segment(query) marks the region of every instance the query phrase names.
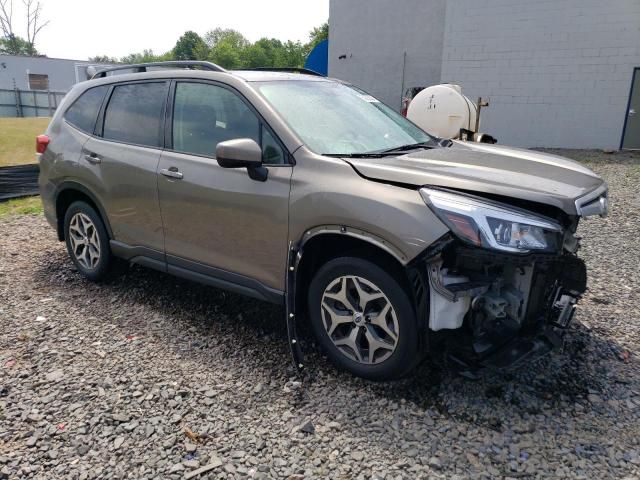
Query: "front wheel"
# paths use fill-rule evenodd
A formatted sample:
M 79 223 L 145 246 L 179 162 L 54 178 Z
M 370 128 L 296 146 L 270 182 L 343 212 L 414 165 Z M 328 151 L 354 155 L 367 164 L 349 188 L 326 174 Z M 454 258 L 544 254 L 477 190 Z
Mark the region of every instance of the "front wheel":
M 418 332 L 415 312 L 410 299 L 397 275 L 392 275 L 373 263 L 363 259 L 352 257 L 342 257 L 330 261 L 321 267 L 312 280 L 308 294 L 309 315 L 316 337 L 334 363 L 358 376 L 373 380 L 387 380 L 401 377 L 412 371 L 418 360 Z

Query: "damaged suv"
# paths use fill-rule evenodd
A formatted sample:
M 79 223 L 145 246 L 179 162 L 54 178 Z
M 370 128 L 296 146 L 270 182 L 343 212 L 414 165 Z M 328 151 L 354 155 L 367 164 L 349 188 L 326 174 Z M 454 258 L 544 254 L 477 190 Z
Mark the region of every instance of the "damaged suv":
M 297 365 L 303 365 L 295 326 L 307 321 L 332 362 L 356 375 L 377 380 L 403 377 L 431 352 L 443 352 L 465 372 L 483 365 L 504 367 L 535 358 L 559 345 L 586 284 L 586 268 L 578 256 L 576 229 L 582 217 L 607 214 L 607 188 L 602 179 L 576 162 L 552 155 L 498 146 L 444 140 L 431 136 L 382 103 L 354 86 L 305 72 L 228 71 L 207 62 L 172 63 L 125 66 L 100 73 L 69 91 L 44 135 L 36 139 L 41 165 L 40 185 L 45 212 L 79 272 L 97 282 L 109 274 L 117 258 L 285 306 L 290 343 Z

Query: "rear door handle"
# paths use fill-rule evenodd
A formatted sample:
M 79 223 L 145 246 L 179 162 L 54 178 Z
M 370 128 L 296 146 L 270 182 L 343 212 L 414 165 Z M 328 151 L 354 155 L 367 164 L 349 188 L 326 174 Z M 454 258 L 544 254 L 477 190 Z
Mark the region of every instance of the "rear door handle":
M 175 167 L 171 167 L 168 169 L 162 169 L 161 168 L 160 173 L 166 177 L 172 178 L 175 179 L 181 179 L 183 178 L 183 174 Z
M 93 153 L 89 154 L 85 154 L 84 157 L 86 161 L 92 164 L 97 164 L 101 163 L 101 159 L 97 154 Z

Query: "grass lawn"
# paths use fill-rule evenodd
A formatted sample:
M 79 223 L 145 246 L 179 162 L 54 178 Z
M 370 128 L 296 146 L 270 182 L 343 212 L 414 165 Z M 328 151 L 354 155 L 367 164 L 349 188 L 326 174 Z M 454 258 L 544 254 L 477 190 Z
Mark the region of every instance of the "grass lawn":
M 14 165 L 36 163 L 35 144 L 35 139 L 37 135 L 44 133 L 51 118 L 46 117 L 32 118 L 0 118 L 0 119 L 0 167 Z
M 27 197 L 0 202 L 0 218 L 1 218 L 13 215 L 37 215 L 42 214 L 43 211 L 41 198 L 38 195 L 33 197 Z

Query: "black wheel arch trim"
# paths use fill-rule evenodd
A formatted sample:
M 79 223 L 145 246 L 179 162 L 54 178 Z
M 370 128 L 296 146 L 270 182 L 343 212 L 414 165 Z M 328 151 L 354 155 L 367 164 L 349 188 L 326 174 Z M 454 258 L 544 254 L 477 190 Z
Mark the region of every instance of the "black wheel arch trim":
M 397 247 L 392 243 L 383 238 L 362 229 L 345 225 L 331 224 L 327 225 L 317 226 L 306 231 L 298 242 L 298 246 L 302 247 L 310 240 L 320 235 L 325 235 L 329 234 L 338 235 L 342 235 L 361 240 L 383 250 L 397 260 L 402 266 L 406 266 L 410 259 Z
M 110 240 L 114 238 L 107 214 L 97 197 L 89 188 L 78 182 L 70 180 L 67 180 L 62 182 L 56 187 L 54 197 L 54 202 L 56 213 L 58 239 L 63 242 L 64 238 L 64 231 L 63 218 L 58 218 L 57 206 L 59 195 L 66 191 L 75 190 L 89 197 L 96 207 L 106 229 Z
M 288 248 L 288 254 L 287 271 L 285 277 L 285 319 L 291 356 L 294 366 L 300 373 L 305 367 L 305 355 L 301 348 L 297 330 L 300 321 L 301 313 L 297 311 L 298 303 L 297 293 L 299 268 L 304 255 L 304 247 L 312 239 L 322 235 L 343 235 L 363 241 L 386 252 L 399 262 L 408 274 L 412 292 L 408 292 L 416 312 L 416 317 L 419 323 L 420 336 L 419 340 L 421 350 L 429 344 L 425 330 L 425 323 L 428 330 L 428 309 L 426 313 L 424 299 L 419 299 L 418 286 L 412 275 L 413 269 L 410 264 L 413 259 L 408 259 L 401 250 L 386 240 L 362 229 L 337 224 L 318 226 L 307 230 L 296 243 L 290 242 Z M 422 316 L 427 318 L 417 318 Z

